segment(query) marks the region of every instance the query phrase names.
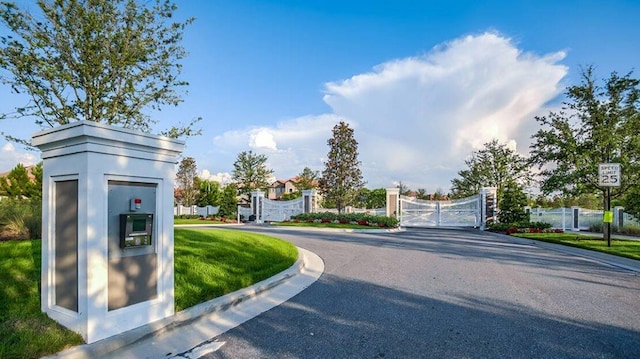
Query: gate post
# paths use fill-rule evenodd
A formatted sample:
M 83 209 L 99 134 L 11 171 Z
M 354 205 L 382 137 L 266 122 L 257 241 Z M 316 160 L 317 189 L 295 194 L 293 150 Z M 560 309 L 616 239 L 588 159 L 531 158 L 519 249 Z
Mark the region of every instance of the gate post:
M 400 210 L 399 188 L 386 188 L 386 216 L 389 217 L 400 218 L 399 216 L 401 215 Z
M 262 223 L 263 215 L 263 201 L 265 193 L 261 190 L 251 191 L 251 205 L 252 213 L 255 217 L 255 223 Z
M 580 207 L 578 206 L 573 206 L 571 207 L 572 219 L 571 230 L 574 231 L 580 231 L 579 221 L 580 211 Z
M 303 204 L 303 213 L 311 213 L 315 212 L 316 200 L 316 191 L 312 189 L 308 189 L 310 190 L 302 190 Z
M 614 225 L 618 227 L 618 230 L 622 230 L 622 229 L 624 225 L 624 207 L 620 206 L 616 206 L 613 210 L 614 216 Z
M 43 162 L 43 181 L 41 261 L 41 310 L 58 323 L 80 334 L 89 344 L 175 315 L 174 270 L 173 193 L 175 177 L 175 167 L 185 142 L 94 122 L 78 121 L 39 132 L 32 136 L 32 145 L 40 149 Z
M 497 187 L 483 187 L 481 190 L 481 229 L 485 230 L 487 225 L 496 222 L 496 215 L 498 210 L 497 201 Z

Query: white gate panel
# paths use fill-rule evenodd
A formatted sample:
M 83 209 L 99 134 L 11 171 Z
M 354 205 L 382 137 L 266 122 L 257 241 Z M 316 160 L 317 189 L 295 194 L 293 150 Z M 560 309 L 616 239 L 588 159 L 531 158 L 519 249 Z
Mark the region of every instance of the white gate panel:
M 281 201 L 271 200 L 266 198 L 262 199 L 262 215 L 260 219 L 263 221 L 282 221 L 290 219 L 291 216 L 303 213 L 304 211 L 303 197 L 287 201 Z
M 480 196 L 475 196 L 449 201 L 440 201 L 440 220 L 439 225 L 442 226 L 479 227 L 481 223 L 481 205 Z
M 435 201 L 425 201 L 401 196 L 400 201 L 400 218 L 401 226 L 438 226 L 438 203 Z
M 446 201 L 431 201 L 412 199 L 407 197 L 401 196 L 400 201 L 400 226 L 430 227 L 444 226 L 459 227 L 478 227 L 481 223 L 481 203 L 480 196 L 474 196 L 456 200 Z

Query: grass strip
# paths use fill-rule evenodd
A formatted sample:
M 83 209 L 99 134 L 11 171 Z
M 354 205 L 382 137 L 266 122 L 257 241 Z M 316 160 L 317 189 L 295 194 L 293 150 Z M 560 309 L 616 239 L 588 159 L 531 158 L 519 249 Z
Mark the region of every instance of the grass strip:
M 607 246 L 607 242 L 601 237 L 586 236 L 577 234 L 565 233 L 514 233 L 513 236 L 554 243 L 606 253 L 633 259 L 640 260 L 640 241 L 636 240 L 624 240 L 612 239 L 610 248 Z
M 291 266 L 297 260 L 297 249 L 291 244 L 279 239 L 258 234 L 222 229 L 185 229 L 175 228 L 175 282 L 176 312 L 189 307 L 248 286 L 274 275 Z M 81 336 L 63 327 L 40 311 L 41 240 L 0 242 L 0 277 L 3 283 L 0 287 L 0 358 L 40 358 L 83 343 Z

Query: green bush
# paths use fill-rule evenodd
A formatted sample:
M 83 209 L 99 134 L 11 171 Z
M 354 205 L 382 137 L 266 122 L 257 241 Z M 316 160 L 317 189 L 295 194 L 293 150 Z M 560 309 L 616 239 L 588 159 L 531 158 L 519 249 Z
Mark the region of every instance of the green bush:
M 488 227 L 488 231 L 505 233 L 513 229 L 530 229 L 543 230 L 551 228 L 551 224 L 544 222 L 531 222 L 523 221 L 525 222 L 509 223 L 493 223 Z
M 198 219 L 203 216 L 201 216 L 197 214 L 184 214 L 180 215 L 174 216 L 174 219 Z
M 321 212 L 319 213 L 308 213 L 295 215 L 291 217 L 291 220 L 303 222 L 312 222 L 316 221 L 325 222 L 350 223 L 387 228 L 393 228 L 397 227 L 399 223 L 396 218 L 383 216 L 377 216 L 361 213 L 357 213 L 341 214 L 329 212 Z

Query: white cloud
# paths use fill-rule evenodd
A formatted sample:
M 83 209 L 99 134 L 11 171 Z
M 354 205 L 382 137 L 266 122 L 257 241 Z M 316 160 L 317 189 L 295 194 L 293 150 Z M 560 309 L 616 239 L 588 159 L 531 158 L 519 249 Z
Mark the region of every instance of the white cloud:
M 267 155 L 268 159 L 267 165 L 273 170 L 276 178 L 284 179 L 292 177 L 300 173 L 304 167 L 309 167 L 315 170 L 320 170 L 323 165 L 322 159 L 328 151 L 327 140 L 331 135 L 331 130 L 341 119 L 332 114 L 325 114 L 317 116 L 305 116 L 281 121 L 275 127 L 248 128 L 227 132 L 215 137 L 212 142 L 214 147 L 211 157 L 216 159 L 216 163 L 233 163 L 240 152 L 250 150 L 256 153 Z M 199 166 L 210 168 L 213 164 L 206 163 L 207 159 L 197 159 Z M 220 158 L 224 156 L 224 161 Z
M 277 151 L 277 145 L 275 140 L 273 134 L 270 129 L 266 128 L 260 128 L 251 131 L 249 135 L 249 147 L 256 149 L 264 149 L 273 151 Z
M 376 66 L 371 72 L 325 84 L 324 100 L 332 109 L 332 113 L 285 120 L 272 127 L 246 128 L 224 133 L 213 140 L 215 154 L 235 157 L 228 160 L 232 164 L 237 153 L 250 149 L 268 155 L 270 165 L 279 179 L 296 175 L 306 166 L 320 171 L 323 166 L 322 160 L 328 152 L 327 139 L 331 137 L 331 129 L 339 120 L 346 120 L 355 131 L 364 176 L 369 188 L 392 187 L 394 182 L 401 181 L 413 189 L 424 188 L 431 192 L 437 189 L 448 190 L 451 181 L 464 166 L 464 158 L 494 138 L 525 154 L 536 125 L 534 115 L 548 113 L 547 103 L 557 97 L 565 86 L 561 82 L 567 73 L 567 67 L 559 63 L 565 56 L 564 51 L 543 55 L 523 52 L 509 39 L 494 32 L 462 37 L 435 47 L 421 56 L 393 60 Z
M 197 176 L 204 180 L 213 181 L 217 182 L 224 186 L 232 182 L 232 177 L 230 173 L 226 172 L 219 172 L 215 174 L 210 173 L 210 171 L 205 169 Z
M 400 180 L 413 188 L 422 187 L 432 191 L 438 188 L 448 189 L 451 180 L 464 165 L 463 160 L 475 149 L 494 138 L 511 146 L 517 145 L 519 151 L 526 152 L 534 115 L 543 111 L 543 106 L 558 95 L 563 88 L 561 81 L 568 69 L 558 63 L 566 55 L 562 52 L 541 56 L 521 52 L 510 39 L 491 33 L 486 33 L 475 36 L 466 36 L 436 47 L 426 55 L 391 61 L 377 66 L 372 72 L 355 76 L 345 80 L 326 84 L 325 102 L 330 105 L 336 115 L 348 117 L 358 124 L 357 136 L 366 179 L 378 186 Z
M 39 161 L 38 154 L 37 152 L 22 152 L 16 151 L 15 146 L 11 143 L 6 142 L 0 149 L 0 172 L 5 172 L 13 169 L 19 162 L 25 166 L 29 166 L 35 164 Z

